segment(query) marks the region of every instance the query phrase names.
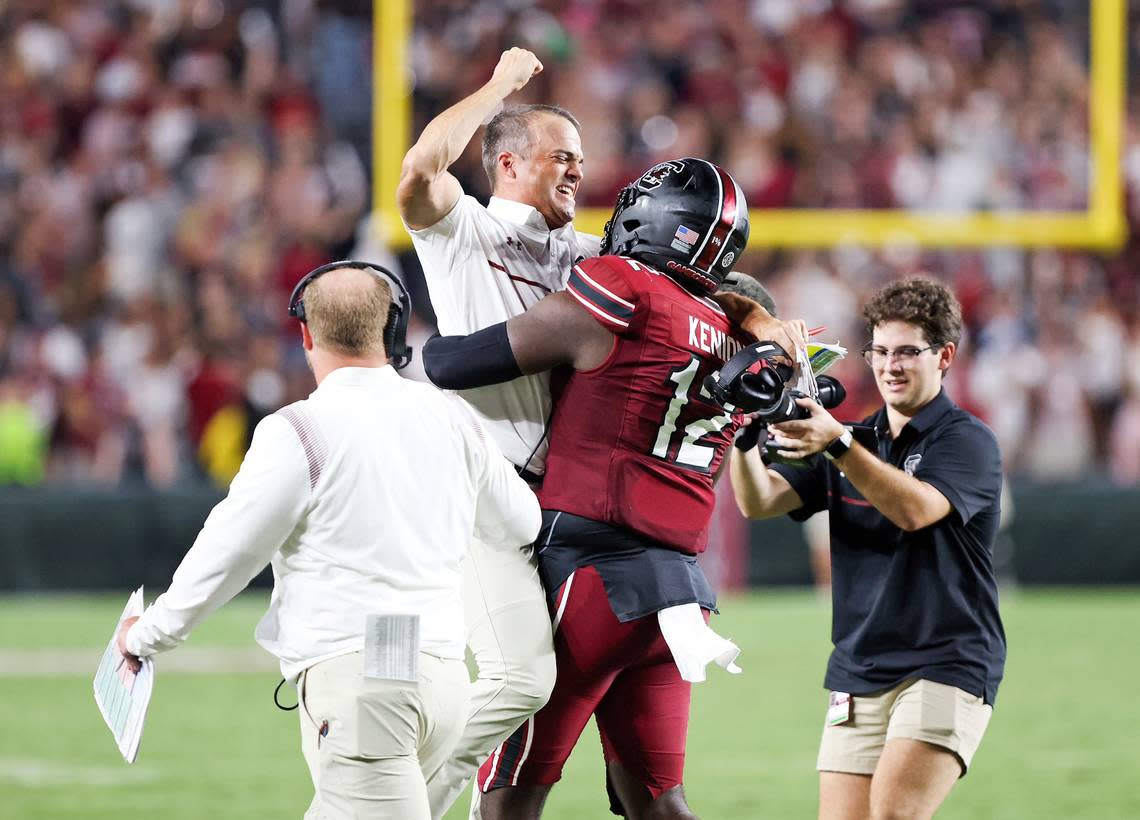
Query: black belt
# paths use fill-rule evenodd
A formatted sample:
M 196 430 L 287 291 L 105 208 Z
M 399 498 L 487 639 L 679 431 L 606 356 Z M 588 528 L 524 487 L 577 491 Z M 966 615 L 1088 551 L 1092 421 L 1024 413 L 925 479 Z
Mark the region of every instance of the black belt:
M 521 478 L 529 484 L 534 485 L 542 484 L 543 476 L 532 471 L 524 467 L 520 467 L 516 465 L 516 471 Z

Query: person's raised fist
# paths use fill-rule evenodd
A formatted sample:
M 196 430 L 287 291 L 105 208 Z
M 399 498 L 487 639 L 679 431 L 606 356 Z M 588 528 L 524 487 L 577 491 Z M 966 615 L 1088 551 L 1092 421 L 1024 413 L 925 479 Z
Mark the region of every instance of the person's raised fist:
M 516 47 L 503 52 L 493 74 L 492 80 L 500 80 L 508 83 L 512 91 L 516 91 L 524 87 L 531 78 L 543 70 L 543 66 L 533 52 Z

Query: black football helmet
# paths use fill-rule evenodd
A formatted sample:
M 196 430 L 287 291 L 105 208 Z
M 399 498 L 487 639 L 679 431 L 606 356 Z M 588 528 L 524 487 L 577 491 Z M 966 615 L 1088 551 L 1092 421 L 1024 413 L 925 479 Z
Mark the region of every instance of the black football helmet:
M 619 193 L 613 214 L 605 226 L 600 253 L 631 257 L 670 275 L 686 288 L 702 296 L 716 291 L 745 247 L 749 233 L 748 207 L 742 189 L 725 170 L 705 159 L 683 158 L 659 163 Z

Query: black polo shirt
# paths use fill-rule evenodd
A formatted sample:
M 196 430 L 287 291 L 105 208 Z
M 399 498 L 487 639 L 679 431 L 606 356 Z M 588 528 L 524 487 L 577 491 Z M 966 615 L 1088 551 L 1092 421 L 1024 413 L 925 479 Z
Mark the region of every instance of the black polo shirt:
M 863 421 L 876 429 L 879 458 L 938 489 L 953 506 L 947 518 L 915 532 L 903 531 L 870 505 L 833 463 L 818 455 L 806 469 L 775 465 L 805 503 L 790 515 L 798 521 L 826 508 L 830 514 L 833 599 L 832 650 L 824 685 L 834 691 L 865 694 L 894 686 L 906 678 L 917 677 L 956 686 L 993 704 L 1003 673 L 1006 648 L 991 557 L 999 520 L 1002 477 L 1000 454 L 994 434 L 980 420 L 955 405 L 943 390 L 904 427 L 896 441 L 891 438 L 885 407 Z

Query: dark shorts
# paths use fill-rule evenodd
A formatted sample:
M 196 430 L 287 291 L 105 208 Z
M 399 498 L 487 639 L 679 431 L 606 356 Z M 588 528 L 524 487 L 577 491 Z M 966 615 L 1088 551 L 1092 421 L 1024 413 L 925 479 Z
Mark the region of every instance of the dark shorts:
M 547 705 L 524 723 L 481 767 L 476 781 L 483 792 L 510 786 L 553 784 L 560 779 L 563 767 L 591 715 L 596 715 L 606 762 L 619 761 L 631 776 L 645 785 L 653 798 L 682 783 L 691 686 L 681 678 L 654 614 L 622 623 L 613 613 L 597 568 L 587 566 L 576 569 L 559 588 L 554 599 L 554 637 L 558 674 L 553 693 Z

